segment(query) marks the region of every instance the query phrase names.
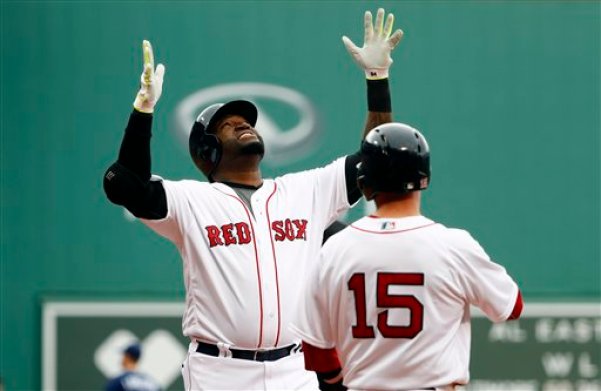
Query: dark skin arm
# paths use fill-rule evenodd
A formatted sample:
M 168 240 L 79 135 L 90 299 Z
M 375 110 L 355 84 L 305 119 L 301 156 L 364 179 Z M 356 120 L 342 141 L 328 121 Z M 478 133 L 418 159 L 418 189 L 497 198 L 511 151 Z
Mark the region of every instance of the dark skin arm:
M 392 116 L 392 112 L 377 112 L 369 111 L 368 114 L 362 136 L 363 140 L 370 130 L 371 130 L 377 126 L 382 124 L 391 122 L 393 121 Z

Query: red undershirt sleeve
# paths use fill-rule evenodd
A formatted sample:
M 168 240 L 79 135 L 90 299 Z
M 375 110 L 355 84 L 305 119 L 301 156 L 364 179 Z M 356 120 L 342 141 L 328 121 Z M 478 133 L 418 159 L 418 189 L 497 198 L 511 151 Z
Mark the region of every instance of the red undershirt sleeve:
M 313 346 L 303 341 L 302 345 L 305 361 L 305 369 L 310 371 L 321 372 L 330 372 L 341 368 L 341 364 L 337 353 L 336 348 L 324 349 Z
M 519 318 L 522 312 L 523 308 L 523 299 L 520 291 L 518 289 L 518 292 L 515 304 L 513 309 L 510 315 L 507 320 L 514 320 Z

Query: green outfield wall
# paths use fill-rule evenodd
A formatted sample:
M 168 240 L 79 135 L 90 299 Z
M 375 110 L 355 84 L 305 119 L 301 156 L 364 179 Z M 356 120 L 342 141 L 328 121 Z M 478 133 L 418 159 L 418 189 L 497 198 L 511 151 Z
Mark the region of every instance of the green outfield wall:
M 600 214 L 600 2 L 594 1 L 1 1 L 1 167 L 0 374 L 5 390 L 37 390 L 43 388 L 44 307 L 53 302 L 183 301 L 182 268 L 176 248 L 106 200 L 102 188 L 103 171 L 115 160 L 142 71 L 141 41 L 148 38 L 154 45 L 156 61 L 167 66 L 162 98 L 156 111 L 152 147 L 154 173 L 170 179 L 200 178 L 187 153 L 187 133 L 195 113 L 207 103 L 238 97 L 255 100 L 261 109 L 259 127 L 269 147 L 262 172 L 267 176 L 319 166 L 357 149 L 366 113 L 365 81 L 362 73 L 347 54 L 340 37 L 345 34 L 361 45 L 363 12 L 381 6 L 396 15 L 395 23 L 406 35 L 394 53 L 390 79 L 395 120 L 415 125 L 428 138 L 432 152 L 432 186 L 424 195 L 423 214 L 446 225 L 468 229 L 496 261 L 506 267 L 521 286 L 526 302 L 599 304 L 601 295 Z M 172 319 L 144 327 L 145 314 L 130 323 L 115 321 L 114 314 L 92 323 L 57 322 L 56 341 L 77 341 L 65 347 L 75 358 L 54 360 L 56 379 L 63 379 L 80 364 L 94 362 L 94 350 L 80 341 L 96 341 L 100 347 L 116 329 L 117 337 L 153 335 L 160 343 L 171 339 L 153 330 L 173 328 Z M 593 338 L 568 340 L 580 346 L 572 358 L 564 355 L 561 365 L 551 356 L 557 389 L 567 389 L 563 380 L 598 388 L 600 331 Z M 511 364 L 511 351 L 486 367 L 483 356 L 473 367 L 474 377 L 490 379 L 490 368 Z M 587 323 L 600 330 L 598 313 L 568 314 L 565 327 Z M 538 320 L 529 317 L 521 324 L 522 332 L 537 334 Z M 350 222 L 370 207 L 362 203 L 344 217 Z M 530 361 L 532 378 L 543 378 L 538 359 Z M 487 324 L 473 339 L 492 343 Z M 565 371 L 581 367 L 580 376 Z M 100 370 L 93 377 L 101 389 Z M 509 330 L 510 340 L 522 334 Z M 554 351 L 541 349 L 538 358 Z M 108 323 L 113 330 L 102 337 Z M 171 383 L 178 390 L 179 378 Z

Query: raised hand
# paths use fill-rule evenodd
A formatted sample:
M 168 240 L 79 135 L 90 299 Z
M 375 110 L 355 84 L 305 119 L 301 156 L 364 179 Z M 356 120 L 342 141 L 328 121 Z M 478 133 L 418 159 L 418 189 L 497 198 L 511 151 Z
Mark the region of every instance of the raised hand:
M 394 17 L 392 13 L 388 14 L 384 25 L 384 19 L 385 11 L 381 7 L 377 12 L 375 25 L 372 25 L 372 15 L 370 11 L 365 11 L 364 22 L 365 31 L 363 47 L 359 48 L 346 36 L 342 37 L 343 43 L 355 61 L 365 72 L 367 79 L 383 79 L 388 78 L 388 71 L 393 61 L 390 55 L 392 50 L 398 45 L 403 35 L 403 31 L 399 29 L 392 33 Z
M 146 113 L 152 113 L 156 104 L 161 96 L 165 68 L 163 64 L 158 64 L 155 70 L 154 65 L 154 57 L 152 47 L 149 41 L 145 40 L 143 42 L 143 50 L 144 68 L 141 77 L 141 85 L 134 102 L 133 105 L 136 110 Z

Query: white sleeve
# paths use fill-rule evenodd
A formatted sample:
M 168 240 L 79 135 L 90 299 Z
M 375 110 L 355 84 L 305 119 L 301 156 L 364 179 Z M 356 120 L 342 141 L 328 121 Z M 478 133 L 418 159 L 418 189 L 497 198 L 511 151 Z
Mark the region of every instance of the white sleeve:
M 327 283 L 323 279 L 323 266 L 323 251 L 317 266 L 313 270 L 306 285 L 304 293 L 301 297 L 300 305 L 299 307 L 300 311 L 296 321 L 291 326 L 291 331 L 304 341 L 318 348 L 327 349 L 333 348 L 335 344 L 333 333 L 330 327 L 330 311 L 327 305 L 328 289 Z
M 327 210 L 326 221 L 327 226 L 336 220 L 340 214 L 349 209 L 351 205 L 349 204 L 346 183 L 345 167 L 346 165 L 346 156 L 336 160 L 329 165 L 323 168 L 317 170 L 317 183 L 315 190 L 317 200 L 322 200 L 326 203 L 325 208 Z
M 164 218 L 156 220 L 142 219 L 139 220 L 160 235 L 168 239 L 179 247 L 183 240 L 183 228 L 181 225 L 179 216 L 181 216 L 185 213 L 184 209 L 188 207 L 188 203 L 184 199 L 184 192 L 179 191 L 178 182 L 166 180 L 154 175 L 150 180 L 159 180 L 163 182 L 163 186 L 166 194 L 167 208 L 167 214 Z
M 488 255 L 476 240 L 466 231 L 455 230 L 458 234 L 460 248 L 458 252 L 459 264 L 456 272 L 461 282 L 468 301 L 482 310 L 491 321 L 496 322 L 505 321 L 510 315 L 515 305 L 519 289 L 515 281 L 509 276 L 504 267 L 492 261 Z
M 309 186 L 311 195 L 315 206 L 315 214 L 322 219 L 325 226 L 329 226 L 334 221 L 345 211 L 351 206 L 348 201 L 346 185 L 345 168 L 346 157 L 341 157 L 326 166 L 292 174 L 298 182 L 300 188 Z

